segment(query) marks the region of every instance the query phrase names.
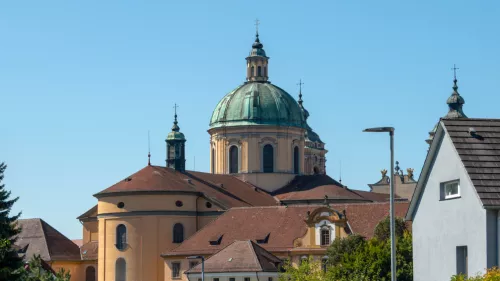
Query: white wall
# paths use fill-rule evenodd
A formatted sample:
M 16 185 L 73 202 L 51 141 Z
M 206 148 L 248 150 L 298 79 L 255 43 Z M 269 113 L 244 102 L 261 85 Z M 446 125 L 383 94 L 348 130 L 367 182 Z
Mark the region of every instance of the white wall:
M 486 211 L 483 207 L 459 157 L 448 135 L 445 134 L 424 190 L 413 220 L 413 241 L 414 281 L 448 281 L 452 275 L 456 274 L 456 246 L 468 246 L 468 269 L 469 275 L 484 271 L 487 265 L 486 260 L 487 255 L 486 242 Z M 443 182 L 460 179 L 460 186 L 461 198 L 440 201 L 440 184 Z

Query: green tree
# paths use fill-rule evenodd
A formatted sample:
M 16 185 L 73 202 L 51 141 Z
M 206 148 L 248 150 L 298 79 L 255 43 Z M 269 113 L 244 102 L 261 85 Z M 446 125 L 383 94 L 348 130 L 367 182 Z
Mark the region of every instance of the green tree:
M 366 242 L 365 238 L 360 235 L 355 234 L 347 237 L 343 239 L 335 239 L 329 247 L 327 251 L 328 260 L 329 266 L 333 266 L 340 263 L 341 260 L 344 255 L 350 255 L 357 251 L 359 247 L 365 246 Z
M 388 215 L 387 217 L 378 223 L 375 229 L 374 233 L 374 237 L 378 239 L 379 240 L 384 241 L 390 239 L 390 218 Z M 401 218 L 395 218 L 395 236 L 400 238 L 407 229 L 407 226 L 403 219 Z
M 294 267 L 290 262 L 286 262 L 283 266 L 284 272 L 280 274 L 278 280 L 281 281 L 324 281 L 328 280 L 325 275 L 321 268 L 321 264 L 309 258 L 308 260 L 304 260 L 298 267 Z
M 331 265 L 327 275 L 327 280 L 344 281 L 385 281 L 390 280 L 391 273 L 390 266 L 390 258 L 391 256 L 389 235 L 380 235 L 380 239 L 375 237 L 370 240 L 363 243 L 352 237 L 341 239 L 346 241 L 339 241 L 332 244 L 328 252 Z M 398 219 L 398 221 L 403 223 L 396 224 L 402 232 L 396 231 L 397 235 L 396 263 L 397 265 L 397 279 L 401 281 L 413 281 L 412 247 L 412 238 L 411 233 L 407 231 L 402 220 Z M 389 233 L 389 224 L 387 218 L 377 225 L 378 234 Z M 345 254 L 335 254 L 334 247 L 345 250 Z M 351 245 L 349 248 L 338 245 Z M 358 242 L 348 241 L 346 239 L 352 239 Z
M 17 227 L 16 222 L 20 215 L 20 214 L 10 216 L 11 209 L 13 205 L 18 199 L 18 197 L 9 200 L 11 192 L 6 190 L 5 186 L 2 182 L 4 178 L 4 172 L 7 167 L 3 161 L 0 165 L 0 280 L 16 280 L 17 278 L 16 270 L 23 265 L 22 260 L 17 254 L 17 251 L 12 247 L 16 241 L 16 236 L 20 233 L 20 229 Z
M 39 255 L 35 255 L 29 262 L 26 267 L 20 270 L 21 274 L 19 281 L 70 281 L 71 275 L 63 269 L 58 272 L 54 274 L 43 261 Z

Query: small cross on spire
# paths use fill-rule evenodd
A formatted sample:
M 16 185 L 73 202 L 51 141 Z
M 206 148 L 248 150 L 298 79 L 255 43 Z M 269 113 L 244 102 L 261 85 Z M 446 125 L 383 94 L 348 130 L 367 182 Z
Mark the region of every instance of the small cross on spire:
M 458 69 L 454 63 L 454 67 L 452 69 L 454 72 L 454 80 L 456 80 L 456 70 L 460 69 L 459 68 Z
M 257 37 L 258 35 L 258 27 L 260 23 L 261 22 L 257 19 L 255 20 L 256 32 Z
M 300 78 L 299 83 L 296 84 L 299 85 L 299 103 L 301 106 L 302 102 L 302 96 L 301 89 L 303 84 L 304 84 Z

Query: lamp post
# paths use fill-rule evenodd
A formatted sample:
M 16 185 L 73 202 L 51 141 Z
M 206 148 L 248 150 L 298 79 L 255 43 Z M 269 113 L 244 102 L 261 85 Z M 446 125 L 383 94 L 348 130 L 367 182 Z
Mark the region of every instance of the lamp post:
M 395 129 L 392 127 L 379 127 L 377 128 L 369 128 L 362 131 L 365 132 L 374 132 L 378 133 L 383 132 L 388 132 L 390 136 L 390 159 L 391 163 L 390 168 L 391 166 L 390 173 L 390 228 L 391 250 L 391 281 L 396 281 L 396 252 L 395 229 L 394 202 L 394 182 L 393 184 L 394 178 L 394 133 Z
M 201 259 L 202 263 L 202 267 L 201 274 L 202 279 L 200 280 L 204 281 L 204 262 L 205 258 L 202 256 L 188 256 L 187 259 L 192 260 L 197 260 Z

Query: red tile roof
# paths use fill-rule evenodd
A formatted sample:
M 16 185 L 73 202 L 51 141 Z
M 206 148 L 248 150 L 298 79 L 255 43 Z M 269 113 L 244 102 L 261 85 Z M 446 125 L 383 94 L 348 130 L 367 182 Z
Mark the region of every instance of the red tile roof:
M 236 208 L 230 209 L 196 233 L 178 247 L 163 255 L 167 256 L 188 255 L 210 255 L 229 245 L 236 240 L 249 240 L 256 241 L 269 233 L 268 242 L 260 245 L 270 252 L 287 251 L 293 249 L 295 240 L 304 236 L 307 230 L 305 222 L 307 211 L 311 212 L 319 206 L 311 205 L 293 205 L 288 207 L 284 206 Z M 345 210 L 349 225 L 353 233 L 359 234 L 369 238 L 373 236 L 374 229 L 378 222 L 389 214 L 389 203 L 351 203 L 349 204 L 337 204 L 331 205 L 332 209 L 339 211 Z M 395 203 L 395 212 L 397 217 L 404 217 L 409 203 Z M 221 237 L 220 245 L 210 245 L 210 240 L 216 240 Z
M 281 260 L 264 249 L 252 241 L 248 240 L 242 241 L 235 241 L 212 256 L 205 261 L 204 268 L 205 273 L 241 272 L 277 272 L 280 264 Z M 186 272 L 187 274 L 192 273 L 201 273 L 201 263 Z
M 22 230 L 18 237 L 16 245 L 22 249 L 27 248 L 23 259 L 27 260 L 31 259 L 34 254 L 40 255 L 43 260 L 47 261 L 70 260 L 81 260 L 79 247 L 69 239 L 41 219 L 35 218 L 37 219 L 24 219 L 17 221 Z
M 273 193 L 280 201 L 298 201 L 319 200 L 323 200 L 327 195 L 329 200 L 342 201 L 369 202 L 371 201 L 348 189 L 338 182 L 326 175 L 311 175 L 307 176 L 296 176 L 289 184 Z
M 146 167 L 112 186 L 96 194 L 97 198 L 111 194 L 133 192 L 182 192 L 202 195 L 225 208 L 252 206 L 263 206 L 276 205 L 278 202 L 268 193 L 259 189 L 255 189 L 252 185 L 245 183 L 230 175 L 216 175 L 205 173 L 187 171 L 183 173 L 170 168 L 157 166 L 146 166 Z
M 85 244 L 81 246 L 80 250 L 81 254 L 82 260 L 97 260 L 98 256 L 98 242 L 96 241 L 92 241 L 90 242 Z

